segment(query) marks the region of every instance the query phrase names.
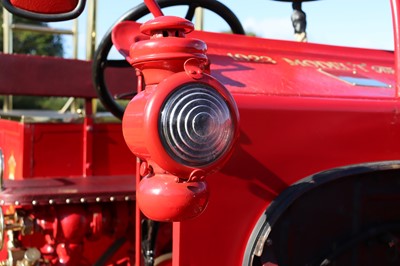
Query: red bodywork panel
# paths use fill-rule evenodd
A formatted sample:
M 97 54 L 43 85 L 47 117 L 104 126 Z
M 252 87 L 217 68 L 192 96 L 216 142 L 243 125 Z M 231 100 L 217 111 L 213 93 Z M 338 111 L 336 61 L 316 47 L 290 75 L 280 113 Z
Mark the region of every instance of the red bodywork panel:
M 135 157 L 131 154 L 122 137 L 121 124 L 115 120 L 97 115 L 85 117 L 77 114 L 61 114 L 50 111 L 37 111 L 21 110 L 2 114 L 0 122 L 0 145 L 5 155 L 5 161 L 14 164 L 15 159 L 15 179 L 38 177 L 97 175 L 133 175 L 135 170 Z M 0 93 L 5 94 L 84 98 L 89 101 L 97 96 L 91 80 L 91 62 L 76 60 L 67 60 L 59 58 L 19 55 L 0 54 L 1 58 L 0 63 Z M 116 88 L 113 94 L 125 93 L 135 88 L 136 80 L 133 69 L 126 68 L 121 71 L 110 69 L 107 73 L 107 80 L 112 88 Z M 5 177 L 9 177 L 9 167 L 5 167 Z M 10 160 L 10 156 L 15 158 Z
M 70 122 L 46 122 L 48 123 L 10 121 L 1 118 L 0 123 L 0 146 L 3 151 L 6 164 L 4 176 L 8 179 L 67 176 L 75 177 L 85 175 L 83 172 L 83 150 L 84 146 L 82 121 Z M 93 175 L 133 175 L 135 170 L 135 161 L 134 157 L 127 148 L 123 139 L 120 123 L 94 123 L 93 128 L 92 159 L 89 166 Z M 55 147 L 50 150 L 49 147 Z
M 63 97 L 96 98 L 97 96 L 91 77 L 91 62 L 86 61 L 53 57 L 12 54 L 0 54 L 1 58 L 0 63 L 0 90 L 1 94 L 24 95 Z M 133 91 L 136 87 L 136 79 L 135 70 L 128 68 L 111 68 L 107 70 L 107 82 L 112 89 L 112 93 L 118 94 Z
M 267 40 L 250 37 L 199 32 L 193 32 L 188 37 L 204 40 L 208 47 L 207 55 L 211 62 L 211 75 L 224 84 L 235 98 L 240 114 L 240 139 L 235 152 L 225 167 L 218 173 L 207 178 L 210 189 L 209 206 L 199 218 L 174 224 L 174 265 L 241 265 L 250 235 L 258 220 L 273 200 L 289 186 L 313 174 L 337 167 L 374 162 L 400 160 L 399 125 L 398 115 L 400 106 L 396 84 L 394 58 L 393 52 L 281 41 Z M 133 36 L 138 33 L 138 25 L 131 23 L 130 38 L 123 38 L 115 45 L 123 52 L 129 50 Z
M 395 85 L 393 52 L 357 49 L 279 41 L 264 40 L 247 37 L 206 33 L 194 33 L 192 37 L 203 39 L 208 44 L 208 55 L 211 61 L 211 74 L 225 85 L 233 94 L 239 109 L 241 134 L 236 152 L 221 172 L 208 178 L 210 189 L 209 206 L 198 219 L 174 225 L 176 241 L 174 252 L 175 265 L 242 265 L 242 259 L 250 233 L 249 228 L 253 228 L 272 200 L 291 184 L 317 172 L 341 166 L 377 161 L 396 160 L 400 159 L 399 125 L 398 114 L 400 105 Z M 324 73 L 338 70 L 352 76 L 353 70 L 360 76 L 378 80 L 392 87 L 355 86 Z

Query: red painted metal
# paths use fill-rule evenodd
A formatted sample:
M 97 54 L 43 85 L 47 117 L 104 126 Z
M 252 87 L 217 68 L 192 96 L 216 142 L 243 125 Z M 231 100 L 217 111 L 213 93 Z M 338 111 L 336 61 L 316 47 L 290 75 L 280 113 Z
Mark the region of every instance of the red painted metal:
M 4 188 L 1 195 L 2 205 L 11 205 L 18 201 L 18 205 L 40 205 L 62 204 L 107 202 L 133 200 L 135 196 L 135 192 L 136 188 L 134 178 L 131 176 L 125 175 L 121 176 L 115 175 L 110 178 L 109 176 L 81 177 L 71 178 L 67 177 L 26 179 L 22 182 L 18 180 L 4 180 Z
M 393 64 L 393 58 L 390 52 L 319 45 L 255 39 L 246 37 L 223 35 L 225 47 L 220 47 L 220 34 L 194 32 L 193 35 L 206 41 L 209 48 L 208 55 L 212 62 L 211 73 L 233 92 L 241 114 L 241 133 L 240 144 L 232 158 L 219 174 L 210 177 L 211 200 L 204 214 L 196 219 L 174 225 L 174 265 L 241 265 L 240 257 L 231 254 L 243 254 L 251 228 L 273 199 L 291 184 L 313 173 L 339 166 L 366 162 L 398 159 L 400 147 L 396 139 L 400 129 L 396 119 L 399 107 L 397 90 L 394 76 L 397 72 Z M 361 76 L 387 83 L 391 87 L 354 86 L 329 74 L 338 70 L 350 74 L 356 71 Z M 225 226 L 210 226 L 211 220 L 223 216 Z M 215 236 L 228 245 L 220 245 Z M 256 143 L 262 143 L 263 149 L 259 148 Z M 199 230 L 205 226 L 208 230 Z
M 139 93 L 128 106 L 124 120 L 124 132 L 129 148 L 142 158 L 136 161 L 136 181 L 122 174 L 135 172 L 134 163 L 121 164 L 129 154 L 119 133 L 114 135 L 112 131 L 121 125 L 92 123 L 91 116 L 84 122 L 52 125 L 1 120 L 0 144 L 4 150 L 8 169 L 15 167 L 15 179 L 22 178 L 24 182 L 7 180 L 1 196 L 5 205 L 30 209 L 34 200 L 44 211 L 35 213 L 45 233 L 41 237 L 42 251 L 50 261 L 76 262 L 86 255 L 92 263 L 103 253 L 110 240 L 96 240 L 94 246 L 84 235 L 104 239 L 110 230 L 116 232 L 114 237 L 125 235 L 135 238 L 135 265 L 142 265 L 140 247 L 142 214 L 137 206 L 142 205 L 147 215 L 162 220 L 181 220 L 202 214 L 194 219 L 173 223 L 173 265 L 242 265 L 250 236 L 258 220 L 284 190 L 310 175 L 338 167 L 371 162 L 396 161 L 400 160 L 399 85 L 399 0 L 392 0 L 396 53 L 383 51 L 271 40 L 233 35 L 199 32 L 187 33 L 188 37 L 200 39 L 207 43 L 208 55 L 204 56 L 205 47 L 202 42 L 186 40 L 178 44 L 190 49 L 171 49 L 169 40 L 144 37 L 139 30 L 140 25 L 135 23 L 122 23 L 115 29 L 113 38 L 117 47 L 138 70 L 136 74 Z M 172 89 L 188 80 L 212 83 L 228 102 L 232 94 L 241 115 L 240 135 L 231 155 L 214 164 L 201 175 L 208 173 L 207 188 L 203 180 L 194 181 L 190 177 L 195 169 L 184 167 L 169 159 L 157 137 L 156 119 L 162 102 Z M 1 55 L 0 89 L 9 94 L 14 88 L 19 95 L 39 87 L 34 76 L 40 72 L 23 68 L 27 59 L 46 68 L 49 83 L 37 95 L 68 95 L 67 86 L 57 82 L 54 64 L 63 66 L 82 88 L 88 88 L 90 83 L 74 70 L 81 68 L 88 72 L 87 64 L 77 61 L 64 61 L 44 58 Z M 391 215 L 383 212 L 390 204 L 390 210 L 398 210 L 398 190 L 393 189 L 395 195 L 382 193 L 377 196 L 390 198 L 383 207 L 374 205 L 374 193 L 363 206 L 371 218 L 376 213 L 385 218 Z M 135 183 L 140 196 L 133 216 L 133 202 L 127 208 L 124 195 L 135 196 Z M 116 193 L 118 200 L 105 209 L 95 200 L 101 195 L 109 199 Z M 350 84 L 346 78 L 380 81 L 384 86 Z M 27 73 L 15 73 L 17 80 L 10 80 L 8 64 L 22 67 Z M 78 88 L 71 88 L 71 94 L 86 98 L 94 97 L 92 93 Z M 162 53 L 147 58 L 148 44 L 158 45 Z M 67 207 L 62 204 L 68 199 L 79 205 L 82 197 L 89 207 L 83 211 L 82 205 Z M 313 217 L 297 208 L 293 213 L 294 218 L 304 223 L 303 215 Z M 151 7 L 152 11 L 159 21 L 165 22 L 159 7 Z M 127 220 L 135 219 L 135 233 L 127 232 Z M 150 22 L 141 29 L 160 37 Z M 117 222 L 110 225 L 110 210 L 115 210 Z M 189 54 L 195 54 L 197 64 L 187 60 Z M 187 26 L 186 22 L 178 27 L 182 36 Z M 115 141 L 114 152 L 104 145 Z M 288 232 L 295 232 L 297 228 L 295 219 Z M 318 198 L 305 205 L 311 207 L 319 203 Z M 48 147 L 55 147 L 65 152 L 55 153 Z M 139 40 L 134 50 L 130 50 L 130 44 Z M 336 189 L 333 193 L 340 198 L 342 190 Z M 83 238 L 85 251 L 78 250 Z M 58 165 L 56 158 L 62 158 L 63 165 Z M 60 131 L 63 137 L 58 138 L 53 135 Z M 77 250 L 72 257 L 68 249 Z M 86 167 L 93 159 L 93 168 Z M 90 155 L 92 138 L 94 151 Z M 44 178 L 46 173 L 56 178 Z M 49 196 L 53 198 L 52 205 L 48 202 Z M 159 242 L 168 241 L 169 235 Z M 93 132 L 87 130 L 93 124 Z M 6 176 L 10 176 L 10 170 L 6 170 Z M 100 130 L 105 135 L 98 137 Z M 71 246 L 64 245 L 67 239 Z
M 142 242 L 141 244 L 142 236 L 142 229 L 141 224 L 144 217 L 137 203 L 135 209 L 136 218 L 135 223 L 135 265 L 142 265 Z M 139 187 L 141 179 L 143 175 L 142 173 L 147 175 L 150 170 L 148 167 L 147 163 L 143 164 L 144 162 L 141 161 L 140 158 L 136 157 L 136 183 L 135 181 L 136 187 Z M 144 88 L 143 79 L 140 71 L 136 69 L 137 83 L 137 93 L 142 92 Z M 142 164 L 143 166 L 149 170 L 144 169 L 143 169 Z
M 147 86 L 146 92 L 133 99 L 127 107 L 123 121 L 123 129 L 125 141 L 132 152 L 139 157 L 147 160 L 158 165 L 163 169 L 183 179 L 188 179 L 193 172 L 198 169 L 195 167 L 185 166 L 177 162 L 166 153 L 158 133 L 158 126 L 159 114 L 165 99 L 171 92 L 181 85 L 187 83 L 195 81 L 201 83 L 209 84 L 222 95 L 229 104 L 232 114 L 234 115 L 232 119 L 237 126 L 238 122 L 238 116 L 234 101 L 226 89 L 216 80 L 210 76 L 203 74 L 201 79 L 194 79 L 185 72 L 180 72 L 165 79 L 156 86 Z M 203 175 L 207 175 L 218 170 L 224 164 L 233 151 L 231 147 L 225 155 L 209 165 L 205 167 L 201 168 Z M 234 139 L 237 139 L 239 131 L 236 131 Z
M 188 182 L 180 182 L 176 176 L 165 174 L 156 174 L 147 176 L 142 179 L 136 192 L 137 194 L 137 204 L 146 216 L 158 221 L 180 221 L 190 219 L 198 216 L 203 212 L 207 205 L 209 196 L 209 192 L 205 181 Z
M 88 176 L 92 175 L 93 159 L 93 134 L 94 122 L 92 110 L 93 110 L 92 101 L 91 99 L 85 101 L 85 115 L 83 125 L 83 160 L 82 164 L 83 168 L 82 170 L 83 176 Z
M 74 10 L 78 3 L 78 0 L 54 0 L 50 1 L 44 0 L 36 0 L 32 1 L 32 0 L 28 1 L 22 0 L 11 0 L 10 2 L 15 6 L 22 9 L 38 13 L 55 14 L 70 12 L 70 11 Z
M 144 217 L 140 209 L 138 204 L 136 204 L 135 209 L 136 220 L 135 221 L 135 265 L 141 265 L 142 263 L 142 254 L 141 250 L 142 244 L 141 246 L 142 234 L 142 229 L 141 224 L 142 220 Z M 138 157 L 136 160 L 136 187 L 140 187 L 139 186 L 141 180 L 140 169 L 141 165 L 141 161 Z M 140 83 L 140 81 L 142 79 L 138 79 Z M 140 91 L 141 87 L 139 87 Z
M 310 174 L 340 166 L 367 162 L 400 159 L 400 147 L 397 138 L 400 128 L 396 118 L 399 108 L 395 86 L 393 56 L 391 52 L 255 39 L 247 37 L 223 35 L 226 46 L 221 48 L 219 34 L 197 32 L 195 36 L 206 41 L 211 62 L 211 73 L 232 92 L 240 110 L 241 122 L 241 134 L 239 144 L 233 156 L 221 172 L 208 178 L 211 193 L 209 203 L 204 213 L 196 219 L 174 225 L 174 265 L 241 265 L 242 257 L 231 254 L 244 254 L 250 231 L 271 202 L 288 186 Z M 320 71 L 339 68 L 351 72 L 355 69 L 364 75 L 390 84 L 391 88 L 365 87 L 351 85 Z M 228 222 L 223 226 L 209 226 L 216 216 Z M 217 238 L 228 245 L 206 240 Z M 202 239 L 194 243 L 193 239 Z
M 0 145 L 3 151 L 6 165 L 4 174 L 5 178 L 18 179 L 45 177 L 73 176 L 91 175 L 132 175 L 135 168 L 135 160 L 124 142 L 121 130 L 121 124 L 113 122 L 111 123 L 97 122 L 92 125 L 92 129 L 87 131 L 86 123 L 82 123 L 82 119 L 72 119 L 69 123 L 60 121 L 44 122 L 24 122 L 1 119 Z M 91 141 L 89 141 L 87 133 L 91 135 Z M 92 163 L 88 162 L 90 153 Z M 24 119 L 30 119 L 28 114 Z M 20 120 L 22 116 L 15 116 Z M 47 147 L 58 147 L 53 149 Z M 69 119 L 67 115 L 64 119 Z
M 54 57 L 13 54 L 14 55 L 0 53 L 0 94 L 25 95 L 64 97 L 93 98 L 97 97 L 91 77 L 91 62 L 72 59 L 66 59 Z M 106 72 L 107 74 L 107 81 L 110 87 L 113 88 L 111 92 L 113 95 L 125 93 L 134 90 L 137 81 L 134 69 L 126 68 L 108 68 Z
M 232 153 L 233 141 L 224 156 L 203 168 L 184 166 L 171 158 L 164 149 L 158 133 L 159 121 L 159 115 L 164 101 L 171 92 L 181 85 L 193 82 L 207 84 L 214 88 L 224 99 L 228 104 L 236 130 L 233 140 L 237 139 L 238 133 L 238 112 L 234 101 L 229 92 L 216 80 L 208 75 L 208 60 L 205 54 L 206 46 L 202 41 L 184 38 L 185 34 L 190 33 L 194 28 L 191 22 L 177 17 L 161 16 L 147 22 L 140 27 L 141 34 L 151 35 L 149 39 L 127 44 L 132 38 L 118 35 L 129 33 L 127 29 L 138 26 L 129 22 L 124 22 L 117 26 L 113 33 L 113 40 L 117 47 L 122 47 L 125 55 L 129 44 L 130 50 L 128 61 L 132 66 L 141 71 L 146 85 L 146 90 L 138 94 L 128 105 L 124 114 L 123 123 L 123 131 L 125 140 L 128 146 L 135 155 L 148 162 L 148 167 L 153 170 L 149 171 L 142 168 L 141 172 L 152 172 L 142 178 L 138 188 L 138 205 L 146 216 L 156 221 L 179 221 L 193 218 L 202 213 L 208 203 L 208 192 L 206 183 L 202 180 L 205 176 L 220 169 Z M 154 204 L 161 201 L 165 204 Z M 158 47 L 157 51 L 153 47 Z
M 163 13 L 160 8 L 156 1 L 152 0 L 144 0 L 144 1 L 146 5 L 149 9 L 152 14 L 156 17 L 163 16 Z
M 135 259 L 129 254 L 129 250 L 134 249 L 133 244 L 134 234 L 128 233 L 135 220 L 133 209 L 135 204 L 135 179 L 130 176 L 117 176 L 104 176 L 73 178 L 27 179 L 20 181 L 6 180 L 1 196 L 1 205 L 6 206 L 15 206 L 34 221 L 33 232 L 24 234 L 21 239 L 25 246 L 34 246 L 39 247 L 43 255 L 55 265 L 62 262 L 66 265 L 93 265 L 114 241 L 122 237 L 127 238 L 126 243 L 114 257 L 113 261 L 128 257 L 131 262 Z M 13 207 L 8 207 L 5 213 L 13 213 Z
M 162 31 L 174 31 L 168 36 L 177 37 L 182 37 L 186 34 L 191 32 L 195 29 L 193 23 L 183 18 L 178 17 L 166 16 L 162 16 L 148 21 L 141 25 L 141 32 L 146 35 L 159 39 L 162 35 Z M 182 52 L 187 54 L 193 52 L 190 50 L 195 49 L 195 53 L 204 54 L 205 50 L 203 42 L 199 40 L 196 42 L 193 40 L 186 40 L 187 41 L 191 41 L 198 44 L 198 47 L 193 47 L 189 45 L 182 44 L 178 43 L 185 40 L 182 40 L 175 39 L 176 44 L 169 46 L 165 51 L 171 53 L 175 51 L 170 49 L 173 48 L 178 49 Z M 134 53 L 138 52 L 144 56 L 151 54 L 154 54 L 154 51 L 134 51 L 135 49 L 132 47 L 131 51 Z M 163 49 L 163 45 L 162 44 L 160 48 Z M 149 45 L 148 41 L 145 43 Z M 165 41 L 170 41 L 168 40 L 162 40 Z
M 36 231 L 30 238 L 24 239 L 25 245 L 32 246 L 42 242 L 41 252 L 45 254 L 47 259 L 51 261 L 53 265 L 93 265 L 101 254 L 106 248 L 108 243 L 107 238 L 112 237 L 118 238 L 126 234 L 129 225 L 135 219 L 128 210 L 134 206 L 123 202 L 108 203 L 92 205 L 88 210 L 84 205 L 41 206 L 36 208 L 32 215 L 35 220 Z M 102 243 L 102 247 L 94 248 L 95 244 Z M 100 221 L 98 217 L 102 218 Z
M 391 0 L 392 21 L 393 25 L 394 39 L 395 64 L 395 67 L 396 73 L 400 73 L 400 27 L 399 6 L 400 2 L 397 0 Z M 396 93 L 397 97 L 400 97 L 400 79 L 399 75 L 396 75 Z

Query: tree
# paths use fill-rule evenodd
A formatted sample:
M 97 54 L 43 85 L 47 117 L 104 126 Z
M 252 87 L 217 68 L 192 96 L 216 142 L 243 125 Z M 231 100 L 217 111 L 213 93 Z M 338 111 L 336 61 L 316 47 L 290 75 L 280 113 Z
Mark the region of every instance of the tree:
M 25 31 L 15 31 L 13 34 L 13 52 L 16 53 L 38 55 L 63 56 L 64 52 L 63 49 L 62 36 L 55 34 L 42 33 Z M 13 23 L 29 24 L 38 26 L 42 26 L 47 27 L 47 23 L 30 20 L 16 16 L 13 16 Z M 3 51 L 3 27 L 0 27 L 0 51 Z M 0 4 L 0 18 L 3 23 L 3 9 Z

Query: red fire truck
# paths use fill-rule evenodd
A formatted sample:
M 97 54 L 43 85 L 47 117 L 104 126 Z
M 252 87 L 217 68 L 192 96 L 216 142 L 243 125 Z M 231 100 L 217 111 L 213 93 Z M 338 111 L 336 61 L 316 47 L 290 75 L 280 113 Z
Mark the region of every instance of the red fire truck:
M 8 54 L 0 54 L 0 93 L 4 95 L 30 95 L 83 98 L 85 103 L 83 112 L 62 114 L 42 111 L 11 111 L 0 113 L 0 166 L 1 188 L 0 242 L 2 246 L 2 265 L 250 265 L 399 265 L 400 210 L 400 122 L 399 118 L 400 0 L 391 0 L 395 51 L 355 48 L 307 43 L 305 31 L 306 22 L 300 1 L 293 0 L 292 22 L 299 42 L 275 40 L 244 36 L 241 22 L 225 5 L 213 0 L 146 0 L 121 18 L 104 37 L 91 61 Z M 79 16 L 86 4 L 84 0 L 2 0 L 3 6 L 14 14 L 44 21 L 61 21 Z M 211 10 L 226 20 L 234 34 L 195 31 L 191 20 L 197 7 Z M 164 15 L 163 8 L 176 5 L 188 5 L 186 18 Z M 94 113 L 92 103 L 97 97 L 115 117 Z M 108 60 L 112 45 L 124 56 L 125 60 Z M 150 12 L 154 17 L 143 23 L 135 22 Z M 130 99 L 126 106 L 118 100 Z

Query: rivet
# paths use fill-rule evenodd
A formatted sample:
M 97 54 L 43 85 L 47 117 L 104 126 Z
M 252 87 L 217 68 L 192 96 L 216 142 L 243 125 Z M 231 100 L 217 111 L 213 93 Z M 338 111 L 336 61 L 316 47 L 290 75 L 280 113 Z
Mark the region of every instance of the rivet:
M 125 196 L 125 201 L 129 201 L 130 199 L 130 197 L 129 196 Z
M 17 206 L 21 203 L 19 201 L 15 201 L 14 205 L 15 204 Z
M 80 201 L 82 203 L 84 203 L 86 201 L 85 198 L 81 198 Z
M 111 203 L 112 202 L 116 199 L 112 196 L 110 198 Z
M 37 201 L 36 200 L 32 200 L 32 205 L 37 205 Z
M 101 198 L 100 197 L 96 197 L 96 202 L 101 202 Z
M 52 199 L 50 199 L 49 202 L 49 204 L 54 204 L 54 200 Z
M 65 201 L 67 204 L 71 203 L 71 201 L 68 197 Z

